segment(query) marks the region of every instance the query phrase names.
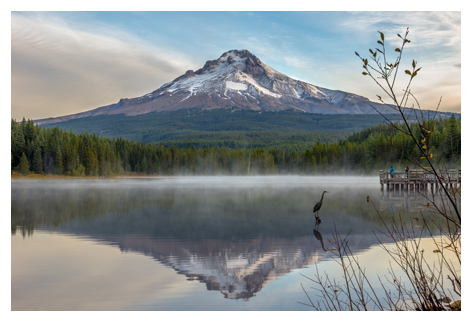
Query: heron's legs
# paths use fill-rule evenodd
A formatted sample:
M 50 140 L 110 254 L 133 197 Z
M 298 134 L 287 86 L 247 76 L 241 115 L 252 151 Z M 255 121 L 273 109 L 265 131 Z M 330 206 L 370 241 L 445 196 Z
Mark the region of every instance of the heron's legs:
M 314 213 L 315 217 L 315 225 L 318 226 L 321 222 L 321 220 L 319 216 L 318 215 L 318 211 L 317 211 Z

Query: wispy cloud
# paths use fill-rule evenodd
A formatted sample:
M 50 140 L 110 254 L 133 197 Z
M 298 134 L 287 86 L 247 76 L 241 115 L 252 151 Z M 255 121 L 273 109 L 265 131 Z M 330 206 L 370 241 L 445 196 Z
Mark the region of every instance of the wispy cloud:
M 461 12 L 435 11 L 427 11 L 417 12 L 413 11 L 403 12 L 393 11 L 395 12 L 354 12 L 348 15 L 346 21 L 342 23 L 341 27 L 356 31 L 361 34 L 369 35 L 375 31 L 380 31 L 385 33 L 386 39 L 394 45 L 399 44 L 399 38 L 395 35 L 399 33 L 403 36 L 407 26 L 411 30 L 410 36 L 414 41 L 410 45 L 411 47 L 419 47 L 428 50 L 438 45 L 458 47 L 461 41 Z
M 123 96 L 139 96 L 155 89 L 179 75 L 195 64 L 183 54 L 166 50 L 165 46 L 152 46 L 122 31 L 120 37 L 116 37 L 118 31 L 113 27 L 102 33 L 73 29 L 60 19 L 50 16 L 39 15 L 27 16 L 12 14 L 12 117 L 19 118 L 24 116 L 29 118 L 44 117 L 44 110 L 49 111 L 51 116 L 58 116 L 82 111 L 113 103 Z

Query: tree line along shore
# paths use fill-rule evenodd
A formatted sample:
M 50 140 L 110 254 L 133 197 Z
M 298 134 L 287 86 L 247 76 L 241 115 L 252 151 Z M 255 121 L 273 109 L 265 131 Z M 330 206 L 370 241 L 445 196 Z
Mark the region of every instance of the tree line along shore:
M 108 138 L 88 133 L 76 134 L 71 131 L 65 131 L 57 127 L 49 128 L 34 125 L 33 120 L 18 121 L 11 119 L 11 166 L 12 176 L 31 175 L 87 176 L 92 177 L 135 175 L 200 175 L 301 174 L 317 175 L 338 173 L 375 175 L 379 169 L 388 169 L 392 164 L 398 169 L 403 169 L 408 162 L 408 156 L 416 158 L 419 153 L 416 149 L 412 140 L 401 131 L 394 131 L 389 125 L 382 123 L 364 129 L 334 143 L 315 142 L 311 149 L 300 149 L 295 142 L 294 147 L 250 148 L 228 148 L 210 144 L 206 147 L 194 148 L 155 143 L 145 144 L 121 138 Z M 461 160 L 461 120 L 453 115 L 449 118 L 429 120 L 429 129 L 433 129 L 426 146 L 442 165 L 449 167 L 459 167 Z M 423 122 L 414 124 L 414 132 L 420 139 Z

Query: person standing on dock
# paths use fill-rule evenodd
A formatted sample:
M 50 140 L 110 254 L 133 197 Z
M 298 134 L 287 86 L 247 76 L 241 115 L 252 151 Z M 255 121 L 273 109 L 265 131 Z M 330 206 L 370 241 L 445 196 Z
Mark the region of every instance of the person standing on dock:
M 395 171 L 392 165 L 390 169 L 390 175 L 392 179 L 394 176 Z
M 409 166 L 406 166 L 405 171 L 405 178 L 407 179 L 409 176 Z

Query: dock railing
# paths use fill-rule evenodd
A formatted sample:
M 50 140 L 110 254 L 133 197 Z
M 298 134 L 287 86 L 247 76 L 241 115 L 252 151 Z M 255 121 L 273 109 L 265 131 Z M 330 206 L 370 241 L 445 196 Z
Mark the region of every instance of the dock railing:
M 395 172 L 391 173 L 390 171 L 380 170 L 379 173 L 381 188 L 382 190 L 385 184 L 389 188 L 409 189 L 410 187 L 414 188 L 423 189 L 428 188 L 428 186 L 433 187 L 438 186 L 441 182 L 448 187 L 459 186 L 461 183 L 461 169 L 454 169 L 442 170 L 437 172 L 438 176 L 437 176 L 427 169 L 413 169 L 408 172 Z

